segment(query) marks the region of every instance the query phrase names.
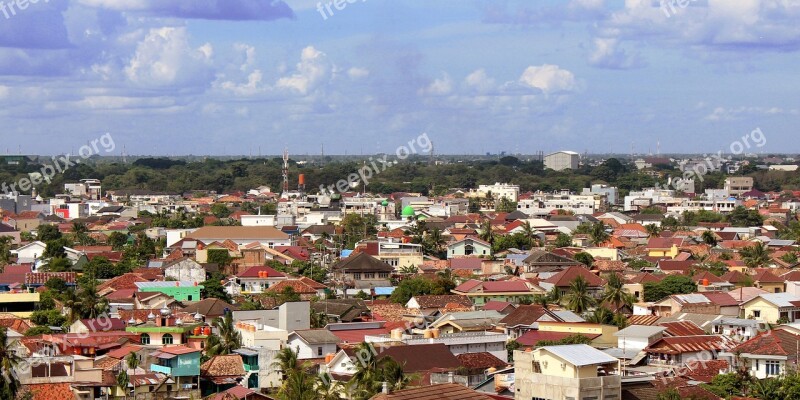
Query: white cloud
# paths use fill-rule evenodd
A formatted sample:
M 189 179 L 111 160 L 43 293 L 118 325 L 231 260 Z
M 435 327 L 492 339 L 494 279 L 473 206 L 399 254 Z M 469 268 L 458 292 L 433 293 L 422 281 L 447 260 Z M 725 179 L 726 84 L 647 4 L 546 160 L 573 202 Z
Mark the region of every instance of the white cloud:
M 800 110 L 796 109 L 786 109 L 778 107 L 746 107 L 745 106 L 728 108 L 722 107 L 717 107 L 703 119 L 710 121 L 727 121 L 738 120 L 745 116 L 764 116 L 787 115 L 791 115 L 795 116 L 800 115 Z
M 547 64 L 540 66 L 528 66 L 519 79 L 520 83 L 529 87 L 540 89 L 546 94 L 564 91 L 571 91 L 577 89 L 577 83 L 573 73 L 567 70 L 563 69 L 556 65 Z
M 487 92 L 491 90 L 495 87 L 495 80 L 487 75 L 486 71 L 481 68 L 469 74 L 465 79 L 465 83 L 470 87 L 478 91 L 483 93 Z
M 446 95 L 453 91 L 453 83 L 451 79 L 448 74 L 444 73 L 442 77 L 434 80 L 431 84 L 424 88 L 419 93 L 424 94 L 438 96 Z
M 594 43 L 595 47 L 593 51 L 589 56 L 589 64 L 600 68 L 621 69 L 625 69 L 641 67 L 643 64 L 637 55 L 628 54 L 627 51 L 619 47 L 619 40 L 614 38 L 595 38 Z
M 1 85 L 0 86 L 0 100 L 2 100 L 8 97 L 10 92 L 10 91 L 9 87 Z
M 281 78 L 277 82 L 277 87 L 293 90 L 305 95 L 311 91 L 329 75 L 331 68 L 326 59 L 326 55 L 315 49 L 312 45 L 302 49 L 300 62 L 296 65 L 296 72 L 290 76 Z
M 369 75 L 369 70 L 368 70 L 364 68 L 353 67 L 348 70 L 348 76 L 352 79 L 358 79 L 366 77 Z
M 210 81 L 212 75 L 211 60 L 213 49 L 210 44 L 206 44 L 197 49 L 190 48 L 186 28 L 180 27 L 165 27 L 151 29 L 145 37 L 143 41 L 139 42 L 134 55 L 125 68 L 125 75 L 132 82 L 140 86 L 153 87 L 163 87 L 205 85 Z

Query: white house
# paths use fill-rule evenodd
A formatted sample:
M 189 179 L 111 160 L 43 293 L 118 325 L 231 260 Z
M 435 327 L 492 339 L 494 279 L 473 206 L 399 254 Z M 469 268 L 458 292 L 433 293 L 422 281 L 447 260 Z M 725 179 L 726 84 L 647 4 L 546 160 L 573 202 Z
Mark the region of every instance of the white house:
M 172 278 L 177 281 L 188 281 L 194 284 L 200 284 L 206 280 L 206 271 L 204 267 L 195 261 L 187 257 L 185 257 L 168 263 L 164 267 L 164 275 L 168 278 Z
M 635 350 L 640 351 L 656 341 L 663 337 L 663 333 L 667 327 L 657 326 L 631 325 L 613 334 L 618 338 L 618 343 L 617 347 L 626 351 L 630 351 Z
M 578 153 L 571 151 L 560 151 L 549 154 L 544 157 L 544 167 L 557 171 L 568 169 L 578 169 L 580 157 Z
M 33 263 L 41 257 L 44 252 L 46 248 L 46 243 L 39 241 L 35 241 L 22 246 L 15 250 L 11 250 L 11 254 L 16 254 L 18 258 L 18 263 Z
M 288 347 L 295 350 L 298 355 L 298 359 L 314 359 L 323 358 L 330 354 L 335 354 L 337 351 L 337 346 L 342 340 L 326 329 L 309 329 L 307 330 L 297 330 L 289 334 L 287 343 Z

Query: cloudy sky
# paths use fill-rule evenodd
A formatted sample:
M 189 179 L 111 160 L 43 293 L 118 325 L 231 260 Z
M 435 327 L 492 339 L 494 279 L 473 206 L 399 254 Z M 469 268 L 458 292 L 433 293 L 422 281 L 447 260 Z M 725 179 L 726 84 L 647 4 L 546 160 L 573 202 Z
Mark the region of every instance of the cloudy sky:
M 767 145 L 752 151 L 797 152 L 800 115 L 800 0 L 690 0 L 688 6 L 660 7 L 659 0 L 519 0 L 351 0 L 341 9 L 311 0 L 40 0 L 23 8 L 0 8 L 0 152 L 44 154 L 67 153 L 108 132 L 114 136 L 118 153 L 164 155 L 201 154 L 278 154 L 285 145 L 295 154 L 319 153 L 323 144 L 326 154 L 391 152 L 425 131 L 434 141 L 437 153 L 534 152 L 566 149 L 594 153 L 656 152 L 659 141 L 662 152 L 715 152 L 725 149 L 758 127 L 766 134 Z

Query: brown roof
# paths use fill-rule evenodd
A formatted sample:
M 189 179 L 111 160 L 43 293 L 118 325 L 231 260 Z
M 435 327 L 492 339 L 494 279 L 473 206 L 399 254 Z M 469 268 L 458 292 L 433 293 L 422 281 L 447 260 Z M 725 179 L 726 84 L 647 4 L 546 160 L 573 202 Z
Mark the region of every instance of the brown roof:
M 340 270 L 356 272 L 363 271 L 394 272 L 394 268 L 387 263 L 380 260 L 366 253 L 361 252 L 350 256 L 341 260 L 332 267 L 333 270 Z
M 369 400 L 491 400 L 492 398 L 487 395 L 480 393 L 461 385 L 448 383 L 401 390 L 390 394 L 377 394 Z
M 731 341 L 727 338 L 719 335 L 700 335 L 696 336 L 665 337 L 653 343 L 644 350 L 649 353 L 672 354 L 678 354 L 690 352 L 709 351 L 717 351 L 730 348 Z
M 707 333 L 693 322 L 687 320 L 688 321 L 663 322 L 658 325 L 662 326 L 668 329 L 664 332 L 670 336 L 689 336 L 704 335 Z
M 434 370 L 455 369 L 461 366 L 460 362 L 450 351 L 447 346 L 441 343 L 429 344 L 398 346 L 392 346 L 379 353 L 378 358 L 391 357 L 397 362 L 402 365 L 404 372 L 409 373 L 420 372 Z
M 201 376 L 206 377 L 221 377 L 244 376 L 246 372 L 245 372 L 242 359 L 238 353 L 233 355 L 219 355 L 211 358 L 201 365 Z
M 783 283 L 785 280 L 779 277 L 767 269 L 758 269 L 755 274 L 753 278 L 753 282 L 764 283 Z
M 543 281 L 544 282 L 551 283 L 558 287 L 568 287 L 578 276 L 582 276 L 587 282 L 589 287 L 596 287 L 603 286 L 605 282 L 603 279 L 592 273 L 584 267 L 580 266 L 572 266 Z
M 455 356 L 463 366 L 468 369 L 478 369 L 499 368 L 503 368 L 510 364 L 503 361 L 492 354 L 487 352 L 480 352 L 476 353 L 464 353 Z
M 472 303 L 467 296 L 463 295 L 423 295 L 419 296 L 414 296 L 421 309 L 429 309 L 434 308 L 439 309 L 444 308 L 449 304 L 454 303 L 461 306 L 470 308 L 472 307 Z
M 797 349 L 800 342 L 800 336 L 782 329 L 775 329 L 768 331 L 759 333 L 757 336 L 737 346 L 730 351 L 733 353 L 747 353 L 755 355 L 788 356 L 790 360 L 797 359 Z
M 545 320 L 557 321 L 561 320 L 551 312 L 540 305 L 534 304 L 530 305 L 521 305 L 498 322 L 504 324 L 508 327 L 512 327 L 522 325 L 530 325 L 538 321 L 543 317 L 547 317 Z
M 279 294 L 283 292 L 286 288 L 291 288 L 295 293 L 300 294 L 316 294 L 317 290 L 314 288 L 299 280 L 285 280 L 277 283 L 269 287 L 265 292 L 268 293 L 275 293 Z
M 181 311 L 192 314 L 199 313 L 204 316 L 223 316 L 226 308 L 231 311 L 239 310 L 238 306 L 233 305 L 216 298 L 207 298 L 188 305 Z
M 659 316 L 651 315 L 630 315 L 627 320 L 629 325 L 643 325 L 648 326 L 655 325 L 660 318 Z

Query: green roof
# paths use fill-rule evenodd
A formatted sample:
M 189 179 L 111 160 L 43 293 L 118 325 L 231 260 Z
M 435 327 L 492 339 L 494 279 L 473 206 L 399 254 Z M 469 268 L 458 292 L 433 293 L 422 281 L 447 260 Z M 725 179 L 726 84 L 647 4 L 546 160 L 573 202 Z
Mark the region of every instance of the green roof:
M 409 205 L 410 206 L 407 206 L 402 209 L 402 213 L 401 215 L 405 217 L 412 217 L 414 216 L 416 212 L 414 208 L 413 207 Z

